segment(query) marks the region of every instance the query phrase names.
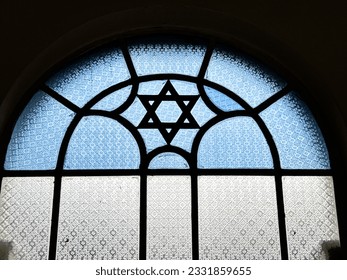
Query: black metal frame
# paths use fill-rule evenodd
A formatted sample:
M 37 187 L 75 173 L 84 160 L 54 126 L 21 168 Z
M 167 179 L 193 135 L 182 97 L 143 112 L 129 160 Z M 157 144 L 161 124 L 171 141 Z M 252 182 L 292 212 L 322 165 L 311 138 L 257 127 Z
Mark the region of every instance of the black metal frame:
M 288 259 L 288 251 L 282 185 L 282 176 L 334 176 L 333 170 L 287 170 L 281 168 L 279 154 L 270 132 L 258 114 L 291 91 L 291 87 L 287 86 L 256 107 L 254 108 L 233 92 L 220 85 L 205 79 L 205 74 L 215 46 L 214 42 L 209 42 L 199 73 L 197 77 L 178 74 L 157 74 L 142 76 L 138 76 L 129 54 L 126 41 L 121 41 L 121 47 L 131 77 L 102 91 L 81 108 L 66 99 L 45 84 L 40 85 L 40 89 L 71 110 L 76 113 L 65 134 L 61 145 L 55 170 L 32 171 L 28 170 L 18 171 L 4 170 L 5 155 L 11 134 L 10 132 L 4 145 L 0 160 L 1 165 L 0 176 L 0 183 L 3 177 L 50 176 L 55 176 L 49 255 L 49 259 L 55 259 L 56 253 L 62 176 L 103 176 L 136 175 L 140 176 L 140 210 L 139 259 L 146 259 L 147 204 L 147 175 L 191 175 L 191 208 L 192 230 L 192 259 L 199 259 L 198 191 L 197 181 L 198 175 L 251 175 L 274 176 L 275 180 L 281 254 L 282 259 Z M 182 149 L 169 145 L 174 136 L 166 135 L 167 146 L 161 147 L 147 154 L 145 144 L 137 128 L 150 128 L 147 122 L 143 122 L 136 128 L 127 120 L 120 115 L 130 106 L 137 96 L 138 88 L 140 83 L 154 80 L 165 80 L 167 83 L 161 94 L 170 89 L 177 98 L 178 94 L 169 82 L 171 80 L 178 80 L 196 83 L 200 96 L 207 106 L 217 115 L 201 127 L 194 140 L 190 154 Z M 86 116 L 104 116 L 116 120 L 129 130 L 139 146 L 141 162 L 138 170 L 64 170 L 64 160 L 71 137 L 80 120 Z M 273 159 L 274 169 L 198 169 L 197 164 L 197 157 L 199 144 L 205 132 L 215 124 L 227 118 L 237 117 L 244 116 L 250 117 L 255 121 L 265 137 Z M 157 155 L 163 152 L 174 152 L 184 157 L 190 166 L 189 170 L 158 170 L 148 169 L 149 162 Z M 97 102 L 113 92 L 132 84 L 131 93 L 126 102 L 115 110 L 110 112 L 91 109 Z M 244 110 L 225 112 L 216 107 L 207 96 L 203 86 L 209 86 L 225 94 L 242 106 Z M 190 98 L 191 107 L 181 105 L 184 117 L 188 116 L 197 99 Z M 181 127 L 182 121 L 169 125 L 176 133 Z M 155 107 L 145 106 L 151 117 L 155 117 Z M 156 119 L 156 123 L 160 131 L 164 131 L 167 126 Z M 144 106 L 150 97 L 141 96 Z M 197 127 L 197 122 L 192 124 Z

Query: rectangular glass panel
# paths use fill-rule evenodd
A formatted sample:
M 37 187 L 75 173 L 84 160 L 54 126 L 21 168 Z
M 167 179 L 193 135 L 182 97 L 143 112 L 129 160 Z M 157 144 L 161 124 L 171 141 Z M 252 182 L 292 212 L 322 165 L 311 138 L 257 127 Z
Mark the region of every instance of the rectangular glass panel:
M 285 206 L 287 233 L 289 256 L 290 259 L 328 259 L 327 251 L 332 247 L 339 246 L 339 237 L 336 210 L 333 183 L 332 177 L 310 177 L 288 176 L 283 178 L 283 189 Z
M 51 214 L 54 180 L 52 177 L 23 177 L 17 178 L 9 177 L 5 177 L 2 181 L 0 201 L 0 241 L 7 245 L 9 249 L 8 259 L 48 259 L 48 250 Z
M 198 176 L 199 216 L 199 253 L 200 259 L 281 259 L 277 213 L 275 182 L 274 177 L 251 176 Z
M 147 259 L 191 259 L 192 255 L 191 219 L 191 180 L 190 176 L 149 176 L 147 180 Z
M 57 251 L 57 259 L 138 259 L 139 235 L 139 196 L 140 180 L 138 176 L 119 176 L 117 177 L 63 177 L 62 181 L 61 198 Z

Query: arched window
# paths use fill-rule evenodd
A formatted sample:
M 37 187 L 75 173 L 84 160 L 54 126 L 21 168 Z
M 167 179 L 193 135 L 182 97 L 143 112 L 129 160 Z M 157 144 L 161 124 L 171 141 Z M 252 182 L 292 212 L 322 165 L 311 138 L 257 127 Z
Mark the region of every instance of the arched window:
M 320 259 L 326 257 L 322 248 L 326 243 L 339 241 L 332 172 L 327 149 L 323 136 L 311 112 L 296 90 L 278 75 L 259 62 L 234 49 L 195 38 L 159 36 L 112 43 L 85 53 L 49 77 L 37 90 L 18 118 L 8 143 L 7 153 L 3 165 L 0 202 L 0 240 L 12 243 L 10 258 L 18 259 L 263 259 Z

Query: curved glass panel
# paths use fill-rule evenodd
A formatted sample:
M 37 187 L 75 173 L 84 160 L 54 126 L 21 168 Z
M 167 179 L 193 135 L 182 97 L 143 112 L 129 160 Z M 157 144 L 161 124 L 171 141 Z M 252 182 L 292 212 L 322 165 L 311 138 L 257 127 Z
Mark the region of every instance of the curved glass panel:
M 238 95 L 253 107 L 255 107 L 283 88 L 286 84 L 283 80 L 259 63 L 254 61 L 250 58 L 240 54 L 230 49 L 220 48 L 216 48 L 213 53 L 206 73 L 205 78 L 211 81 L 221 85 L 232 91 Z
M 320 130 L 311 112 L 301 99 L 294 93 L 290 93 L 269 107 L 260 114 L 271 133 L 275 141 L 280 157 L 281 167 L 285 169 L 329 169 L 330 165 L 327 148 Z
M 57 248 L 57 259 L 107 259 L 130 260 L 138 259 L 139 241 L 139 212 L 140 178 L 137 176 L 123 176 L 119 177 L 62 177 L 61 199 Z
M 122 116 L 127 120 L 132 123 L 136 128 L 146 114 L 147 111 L 139 99 L 139 98 L 136 97 L 132 104 L 128 107 L 126 111 L 125 111 L 120 115 Z
M 216 115 L 216 114 L 209 109 L 200 97 L 197 102 L 191 111 L 191 113 L 199 125 L 202 126 Z
M 206 94 L 215 106 L 221 110 L 225 112 L 235 111 L 236 110 L 241 110 L 245 109 L 242 106 L 232 99 L 224 94 L 212 88 L 205 86 L 204 88 L 206 92 Z
M 113 85 L 130 78 L 130 75 L 122 53 L 118 48 L 105 48 L 88 54 L 75 61 L 53 76 L 46 82 L 47 85 L 77 106 L 82 107 L 95 96 L 102 91 Z
M 207 131 L 201 140 L 198 152 L 198 168 L 219 168 L 223 169 L 232 168 L 273 168 L 273 163 L 271 154 L 267 143 L 260 129 L 254 120 L 248 117 L 237 117 L 224 120 L 216 124 Z
M 60 147 L 65 133 L 75 114 L 57 101 L 41 91 L 38 91 L 32 98 L 19 117 L 13 132 L 11 138 L 7 151 L 4 168 L 8 170 L 50 170 L 55 168 Z
M 91 109 L 99 110 L 112 111 L 116 109 L 122 105 L 128 98 L 130 94 L 131 90 L 131 85 L 127 87 L 119 90 L 112 93 L 105 97 L 92 107 Z
M 65 169 L 135 169 L 139 168 L 140 158 L 139 148 L 134 138 L 130 132 L 115 120 L 99 116 L 83 117 L 75 130 L 70 140 L 65 159 L 64 166 Z
M 191 180 L 190 176 L 147 176 L 147 259 L 191 259 L 192 254 L 191 233 Z
M 276 197 L 276 190 L 274 177 L 254 176 L 198 176 L 199 212 L 199 243 L 200 259 L 216 260 L 223 259 L 281 259 L 278 225 Z
M 129 46 L 129 51 L 137 73 L 140 76 L 152 74 L 167 73 L 171 73 L 184 74 L 192 76 L 197 76 L 199 72 L 204 56 L 206 49 L 206 47 L 202 45 L 196 45 L 188 44 L 185 42 L 181 42 L 175 38 L 173 41 L 167 40 L 151 40 L 135 42 Z
M 189 169 L 189 165 L 185 159 L 181 156 L 175 153 L 168 152 L 166 153 L 162 153 L 153 158 L 149 165 L 149 169 Z
M 286 219 L 289 259 L 327 259 L 327 253 L 328 249 L 339 246 L 339 232 L 338 228 L 335 201 L 333 181 L 331 177 L 311 176 L 286 176 L 282 178 Z
M 10 242 L 9 259 L 21 260 L 43 260 L 48 259 L 49 236 L 50 232 L 51 212 L 53 193 L 54 177 L 6 177 L 2 179 L 0 202 L 0 240 L 3 242 Z
M 179 130 L 174 138 L 171 143 L 171 145 L 179 147 L 185 150 L 185 151 L 190 152 L 191 150 L 194 139 L 199 130 L 197 129 L 182 129 L 180 130 Z
M 161 146 L 167 145 L 166 144 L 166 142 L 161 133 L 156 129 L 139 129 L 139 133 L 140 133 L 145 143 L 147 153 Z

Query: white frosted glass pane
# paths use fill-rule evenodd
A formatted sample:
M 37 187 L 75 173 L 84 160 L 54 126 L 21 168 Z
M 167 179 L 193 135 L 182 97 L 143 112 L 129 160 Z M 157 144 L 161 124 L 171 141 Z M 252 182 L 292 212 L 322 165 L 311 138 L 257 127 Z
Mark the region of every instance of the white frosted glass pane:
M 11 137 L 7 152 L 5 164 L 5 169 L 10 170 L 50 170 L 56 168 L 57 159 L 61 143 L 68 127 L 75 114 L 57 101 L 41 91 L 38 91 L 30 101 L 18 119 Z
M 206 73 L 205 78 L 211 81 L 221 85 L 232 91 L 241 97 L 249 104 L 254 107 L 258 105 L 283 88 L 286 83 L 274 73 L 270 71 L 264 66 L 253 60 L 230 49 L 217 48 L 213 53 Z
M 140 162 L 140 155 L 138 146 L 136 140 L 128 130 L 118 122 L 109 118 L 98 116 L 89 116 L 81 119 L 70 140 L 64 164 L 64 169 L 138 169 Z
M 51 77 L 46 83 L 49 86 L 68 100 L 80 107 L 84 106 L 89 101 L 99 93 L 104 90 L 113 85 L 130 78 L 130 75 L 123 56 L 120 50 L 116 48 L 106 48 L 97 50 L 81 57 Z
M 124 103 L 128 98 L 130 94 L 131 90 L 131 86 L 127 86 L 129 87 L 123 88 L 108 95 L 101 100 L 90 109 L 112 111 L 124 104 Z
M 198 168 L 204 168 L 273 168 L 273 162 L 269 147 L 263 134 L 257 124 L 252 118 L 246 117 L 233 117 L 235 118 L 226 119 L 212 126 L 204 135 L 200 143 L 198 151 Z
M 140 178 L 135 176 L 121 176 L 117 177 L 63 177 L 62 182 L 57 250 L 57 259 L 138 259 L 139 235 L 139 196 Z
M 276 200 L 275 181 L 273 177 L 251 176 L 198 176 L 198 183 L 199 213 L 199 252 L 200 259 L 281 259 L 280 249 Z
M 260 115 L 270 131 L 275 141 L 280 157 L 281 167 L 287 169 L 330 169 L 330 163 L 327 148 L 321 132 L 311 112 L 307 106 L 296 93 L 290 93 L 279 100 L 263 111 Z
M 16 178 L 5 177 L 2 181 L 0 201 L 0 241 L 6 242 L 10 242 L 11 249 L 9 255 L 9 259 L 25 259 L 23 260 L 36 259 L 41 260 L 48 259 L 49 235 L 50 231 L 51 211 L 53 196 L 53 192 L 54 178 L 50 177 L 26 177 Z
M 168 152 L 166 153 L 162 153 L 153 158 L 149 165 L 149 169 L 189 169 L 189 165 L 185 159 L 181 156 L 177 154 Z
M 139 76 L 145 75 L 163 73 L 173 73 L 184 74 L 193 76 L 197 76 L 199 72 L 203 59 L 205 53 L 206 47 L 201 45 L 196 45 L 181 43 L 175 37 L 175 40 L 166 42 L 149 39 L 147 42 L 136 43 L 129 46 L 129 51 L 137 73 Z
M 290 259 L 326 259 L 325 249 L 328 249 L 329 244 L 339 245 L 339 237 L 333 183 L 332 177 L 311 177 L 287 176 L 283 178 L 283 188 L 285 207 L 287 235 Z
M 191 246 L 192 241 L 191 232 L 191 180 L 189 176 L 148 176 L 147 181 L 147 259 L 192 259 Z

